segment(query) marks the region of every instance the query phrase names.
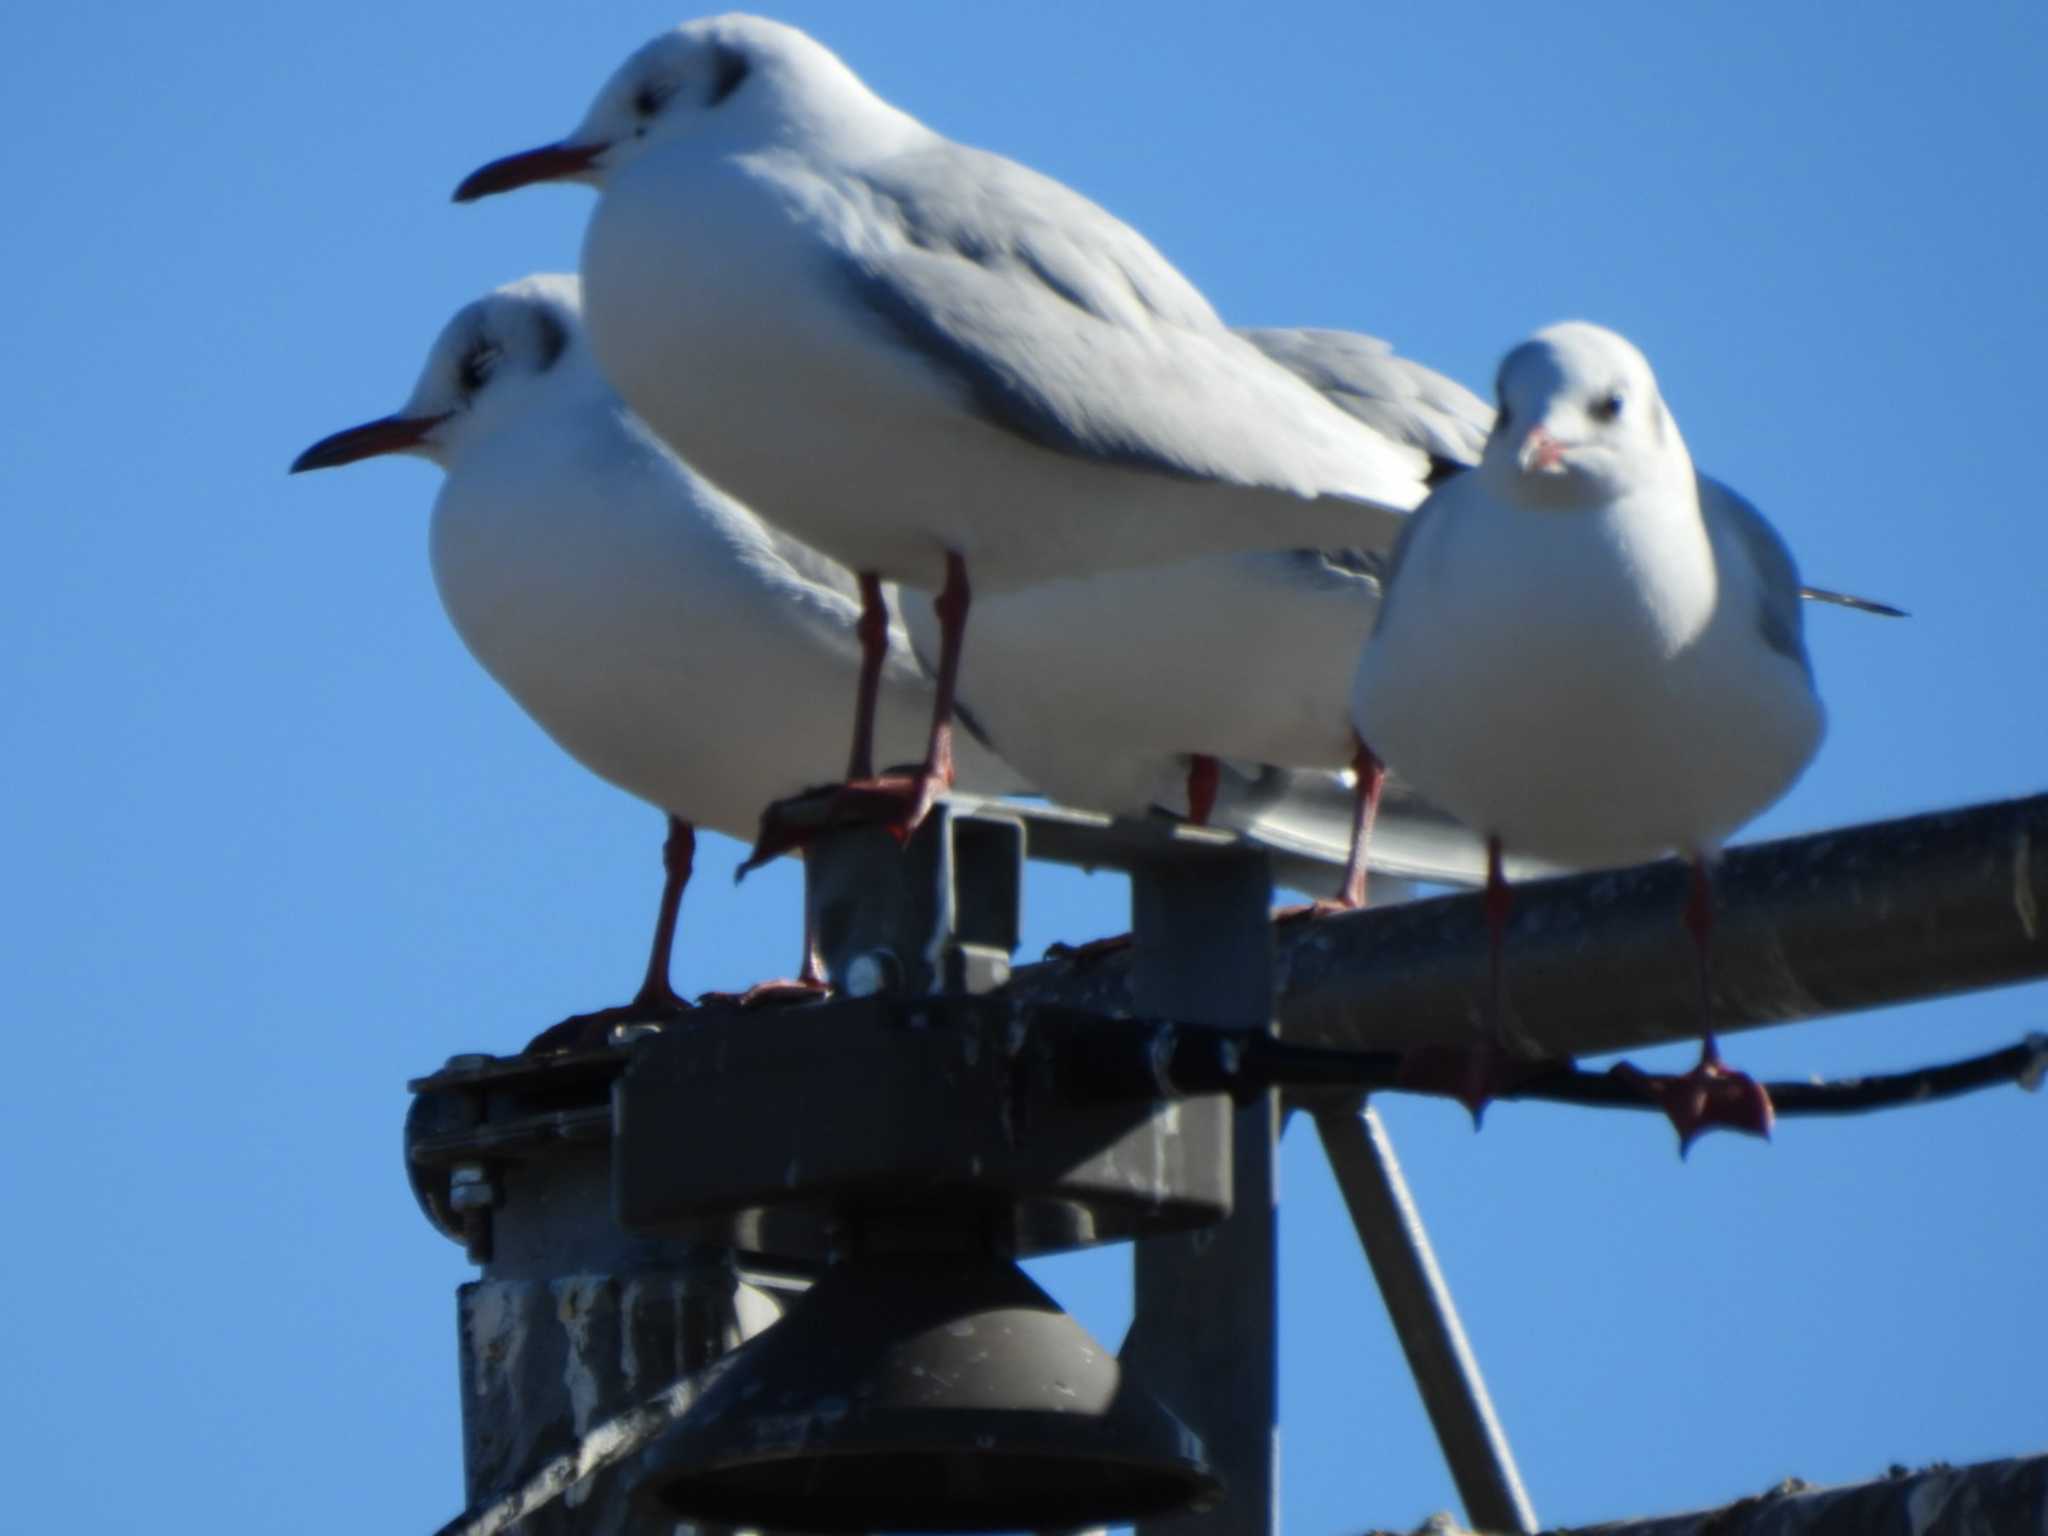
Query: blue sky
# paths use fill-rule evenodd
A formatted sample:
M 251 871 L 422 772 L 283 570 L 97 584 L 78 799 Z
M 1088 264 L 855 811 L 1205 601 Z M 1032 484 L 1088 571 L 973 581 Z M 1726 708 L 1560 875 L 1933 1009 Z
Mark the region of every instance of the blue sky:
M 660 821 L 563 759 L 469 661 L 437 609 L 423 549 L 434 471 L 410 462 L 287 481 L 288 460 L 316 436 L 396 407 L 445 316 L 489 285 L 575 261 L 588 194 L 557 188 L 455 209 L 448 192 L 478 162 L 562 133 L 625 51 L 683 14 L 648 6 L 363 4 L 344 7 L 32 7 L 12 22 L 0 74 L 11 115 L 1 482 L 12 545 L 0 572 L 8 917 L 0 932 L 16 1063 L 0 1092 L 0 1318 L 12 1525 L 84 1531 L 429 1530 L 460 1505 L 452 1290 L 468 1268 L 415 1214 L 399 1170 L 403 1081 L 460 1049 L 510 1049 L 546 1022 L 631 989 L 654 900 Z M 1570 315 L 1615 325 L 1646 349 L 1697 458 L 1773 514 L 1813 579 L 1903 603 L 1908 624 L 1822 611 L 1809 624 L 1833 728 L 1818 764 L 1752 836 L 2039 791 L 2048 754 L 2042 408 L 2048 16 L 2038 5 L 865 5 L 783 7 L 928 123 L 1068 180 L 1147 232 L 1235 322 L 1357 327 L 1475 385 L 1528 330 Z M 1681 1166 L 1659 1123 L 1504 1106 L 1476 1138 L 1455 1107 L 1394 1102 L 1386 1109 L 1542 1517 L 1571 1522 L 1714 1502 L 1794 1474 L 1821 1482 L 2042 1447 L 2043 1104 L 2012 1091 L 1875 1121 L 1787 1125 L 1771 1148 L 1717 1137 Z M 1408 1524 L 1455 1501 L 1313 1140 L 1295 1136 L 1285 1162 L 1283 1433 L 1287 1528 L 1314 1534 Z M 2039 989 L 1975 996 L 1735 1040 L 1738 1061 L 1773 1075 L 1877 1069 L 1989 1047 L 2043 1025 Z M 687 908 L 677 978 L 688 991 L 785 972 L 795 957 L 795 876 L 779 868 L 729 889 L 730 844 L 712 844 Z M 1044 871 L 1029 887 L 1028 946 L 1119 926 L 1117 886 Z M 1121 1327 L 1120 1265 L 1100 1256 L 1050 1265 L 1051 1283 L 1100 1332 Z

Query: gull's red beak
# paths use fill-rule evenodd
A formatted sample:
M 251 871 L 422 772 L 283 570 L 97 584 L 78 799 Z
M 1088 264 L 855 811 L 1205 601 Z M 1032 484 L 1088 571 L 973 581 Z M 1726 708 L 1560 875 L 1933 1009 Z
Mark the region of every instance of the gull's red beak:
M 1567 445 L 1543 426 L 1539 425 L 1530 429 L 1519 451 L 1518 460 L 1524 473 L 1555 472 L 1562 468 Z
M 609 145 L 575 145 L 559 142 L 496 159 L 473 172 L 454 190 L 453 201 L 463 203 L 541 182 L 575 178 L 588 170 Z
M 399 452 L 418 446 L 432 429 L 448 418 L 443 414 L 423 417 L 388 416 L 335 433 L 317 442 L 300 454 L 290 466 L 290 473 L 336 467 L 373 457 Z

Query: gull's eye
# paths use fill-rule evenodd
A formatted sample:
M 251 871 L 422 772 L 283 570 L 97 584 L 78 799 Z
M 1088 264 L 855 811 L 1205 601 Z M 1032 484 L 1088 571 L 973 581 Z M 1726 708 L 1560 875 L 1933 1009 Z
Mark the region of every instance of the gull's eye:
M 1623 396 L 1617 392 L 1611 392 L 1593 405 L 1590 409 L 1590 413 L 1595 420 L 1604 423 L 1610 423 L 1618 419 L 1622 412 L 1624 404 Z
M 668 92 L 653 83 L 641 85 L 635 95 L 631 106 L 635 116 L 644 121 L 652 118 L 658 114 L 668 99 Z
M 464 355 L 458 371 L 458 384 L 463 394 L 471 396 L 484 386 L 501 355 L 501 348 L 488 342 L 480 342 Z

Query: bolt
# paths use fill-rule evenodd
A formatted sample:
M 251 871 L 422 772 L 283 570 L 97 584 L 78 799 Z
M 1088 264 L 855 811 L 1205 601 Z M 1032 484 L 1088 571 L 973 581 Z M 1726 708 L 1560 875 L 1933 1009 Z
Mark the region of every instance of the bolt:
M 464 1213 L 488 1209 L 497 1202 L 497 1192 L 490 1181 L 488 1171 L 484 1165 L 477 1163 L 463 1163 L 452 1168 L 449 1177 L 449 1203 L 452 1209 Z
M 850 997 L 861 998 L 902 990 L 902 966 L 894 954 L 885 949 L 875 949 L 858 954 L 847 966 L 845 991 Z
M 448 1058 L 444 1067 L 444 1072 L 457 1072 L 468 1073 L 481 1071 L 494 1064 L 497 1058 L 487 1053 L 459 1053 Z

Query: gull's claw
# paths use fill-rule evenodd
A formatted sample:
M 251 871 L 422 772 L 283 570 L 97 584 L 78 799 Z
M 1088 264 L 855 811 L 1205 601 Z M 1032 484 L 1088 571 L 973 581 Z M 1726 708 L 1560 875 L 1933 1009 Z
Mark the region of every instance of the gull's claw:
M 1613 1074 L 1635 1082 L 1644 1094 L 1659 1104 L 1677 1132 L 1682 1158 L 1699 1137 L 1714 1128 L 1726 1129 L 1769 1139 L 1776 1115 L 1767 1090 L 1746 1073 L 1726 1067 L 1710 1039 L 1703 1047 L 1700 1060 L 1687 1072 L 1678 1076 L 1645 1073 L 1626 1061 L 1610 1069 Z
M 735 873 L 736 881 L 776 857 L 802 848 L 815 838 L 833 830 L 860 825 L 884 826 L 901 843 L 907 843 L 947 787 L 939 775 L 920 770 L 886 772 L 866 779 L 815 789 L 773 803 L 764 810 L 755 846 Z

